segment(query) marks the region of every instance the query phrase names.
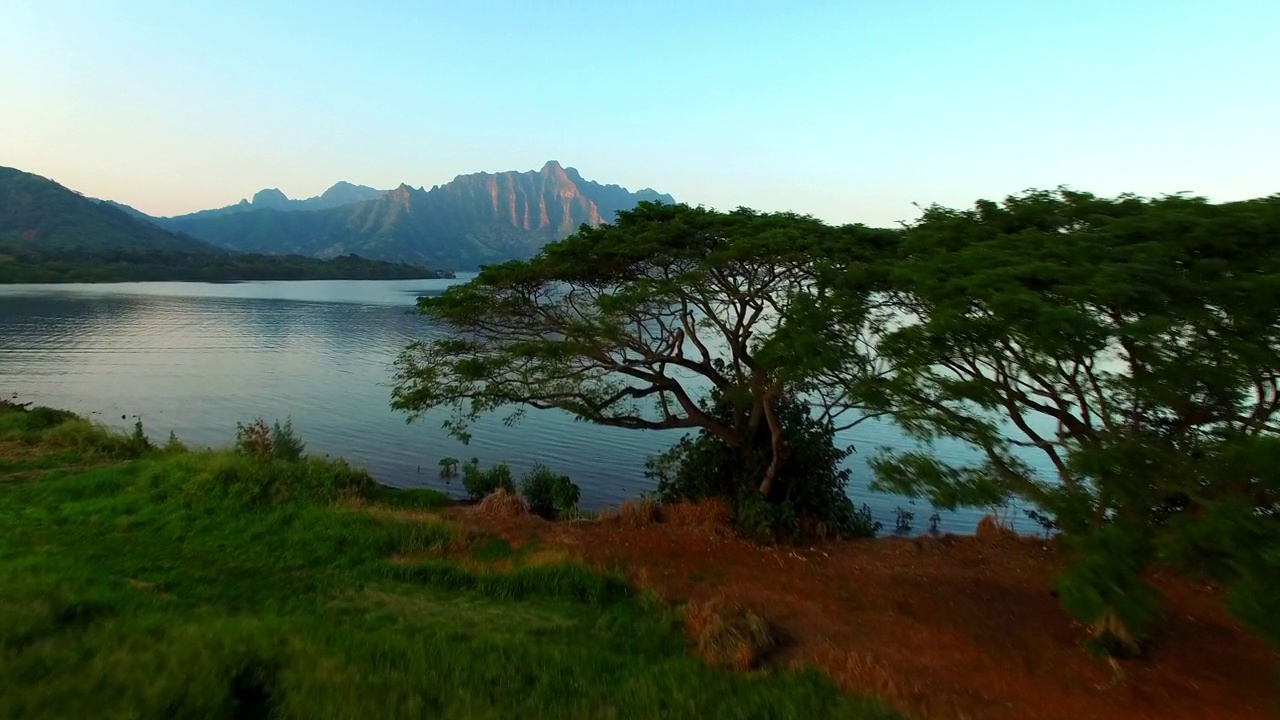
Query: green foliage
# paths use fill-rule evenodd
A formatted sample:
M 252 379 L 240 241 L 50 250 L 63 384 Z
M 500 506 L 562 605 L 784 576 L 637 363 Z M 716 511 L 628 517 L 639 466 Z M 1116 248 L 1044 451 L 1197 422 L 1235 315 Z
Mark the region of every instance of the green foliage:
M 932 207 L 903 234 L 897 260 L 888 264 L 887 298 L 902 319 L 878 339 L 877 351 L 894 370 L 880 387 L 882 408 L 919 439 L 957 438 L 983 453 L 981 464 L 952 467 L 923 452 L 883 453 L 873 461 L 877 487 L 927 498 L 938 507 L 981 506 L 1006 493 L 1034 507 L 1045 525 L 1062 530 L 1072 564 L 1063 575 L 1063 603 L 1078 619 L 1096 625 L 1101 646 L 1133 654 L 1157 616 L 1155 595 L 1140 579 L 1147 565 L 1161 557 L 1152 548 L 1179 548 L 1163 556 L 1188 569 L 1222 574 L 1241 588 L 1239 611 L 1256 618 L 1263 605 L 1255 601 L 1270 548 L 1232 540 L 1228 522 L 1212 522 L 1217 507 L 1231 507 L 1241 529 L 1254 527 L 1248 517 L 1276 518 L 1275 445 L 1280 392 L 1280 197 L 1217 205 L 1192 197 L 1108 199 L 1066 190 L 1027 193 L 998 202 L 981 201 L 968 211 Z M 1054 474 L 1040 477 L 1014 455 L 1020 447 L 1042 453 Z M 1265 531 L 1239 531 L 1257 543 L 1275 542 Z
M 14 259 L 0 264 L 0 283 L 73 283 L 169 281 L 226 282 L 275 280 L 386 279 L 446 278 L 448 274 L 415 265 L 371 260 L 352 255 L 324 260 L 294 255 L 280 256 L 157 250 L 149 247 L 72 248 L 64 250 L 36 249 L 7 243 L 0 237 L 0 254 Z
M 240 453 L 260 459 L 273 459 L 291 462 L 300 460 L 305 450 L 305 443 L 296 433 L 293 428 L 291 418 L 286 419 L 283 425 L 278 421 L 269 426 L 260 416 L 247 424 L 237 422 L 235 448 Z
M 806 403 L 786 398 L 776 401 L 775 410 L 783 428 L 789 457 L 766 497 L 758 491 L 760 469 L 767 461 L 771 432 L 762 426 L 746 450 L 730 448 L 707 431 L 682 438 L 673 448 L 647 461 L 646 476 L 657 481 L 657 497 L 665 503 L 716 497 L 729 500 L 734 508 L 734 523 L 739 533 L 763 542 L 797 538 L 808 535 L 828 535 L 836 537 L 872 537 L 881 525 L 856 510 L 846 491 L 850 473 L 840 465 L 849 452 L 836 448 L 831 423 L 812 416 Z M 725 417 L 735 412 L 732 403 L 722 395 L 713 395 L 715 401 L 706 411 L 713 417 Z
M 462 465 L 463 485 L 473 500 L 479 500 L 500 489 L 511 494 L 516 494 L 516 488 L 509 465 L 505 463 L 498 463 L 486 470 L 480 469 L 478 460 L 473 459 Z
M 777 398 L 804 398 L 817 416 L 834 425 L 847 411 L 856 423 L 875 383 L 847 383 L 850 367 L 860 379 L 875 375 L 878 364 L 858 339 L 879 321 L 870 298 L 882 273 L 869 269 L 890 244 L 884 232 L 857 227 L 833 228 L 811 217 L 740 209 L 729 213 L 680 205 L 642 203 L 607 226 L 584 227 L 567 239 L 549 244 L 533 259 L 486 266 L 474 280 L 419 301 L 420 312 L 446 331 L 408 347 L 399 357 L 392 405 L 416 418 L 437 407 L 450 411 L 443 426 L 465 442 L 472 422 L 487 413 L 507 410 L 506 422 L 517 422 L 528 409 L 560 409 L 585 422 L 622 428 L 700 430 L 706 443 L 717 443 L 739 454 L 732 487 L 713 494 L 736 499 L 740 485 L 751 481 L 774 505 L 789 495 L 802 525 L 813 508 L 831 501 L 842 508 L 820 512 L 826 522 L 848 518 L 844 496 L 803 497 L 823 484 L 793 482 L 786 492 L 772 490 L 780 473 L 795 461 L 782 442 L 782 427 L 771 415 Z M 863 300 L 835 305 L 819 301 L 837 281 L 844 296 Z M 713 413 L 704 401 L 709 387 L 727 404 L 725 412 Z
M 571 515 L 576 512 L 581 493 L 580 489 L 568 476 L 558 474 L 539 464 L 526 473 L 520 483 L 520 491 L 530 511 L 542 516 L 553 519 L 557 517 Z
M 152 452 L 132 462 L 103 466 L 97 454 L 71 458 L 72 464 L 94 467 L 0 485 L 0 718 L 185 718 L 518 717 L 523 718 L 896 717 L 878 703 L 847 695 L 814 673 L 768 672 L 750 676 L 712 671 L 692 656 L 674 615 L 635 595 L 622 579 L 570 564 L 525 566 L 509 572 L 477 571 L 443 559 L 438 549 L 460 540 L 448 526 L 394 509 L 440 507 L 448 499 L 436 492 L 375 487 L 350 468 L 311 457 L 292 463 L 231 452 Z M 0 411 L 0 434 L 9 442 L 17 441 L 26 413 Z M 362 488 L 362 503 L 336 503 L 353 483 Z M 65 448 L 41 440 L 30 449 L 65 458 Z
M 1151 626 L 1159 617 L 1159 595 L 1142 579 L 1142 573 L 1152 558 L 1153 552 L 1142 528 L 1110 523 L 1083 535 L 1067 535 L 1067 547 L 1074 559 L 1057 579 L 1057 591 L 1064 606 L 1071 615 L 1095 628 L 1089 649 L 1105 655 L 1124 658 L 1138 656 Z
M 895 509 L 895 531 L 900 534 L 904 534 L 909 533 L 912 529 L 912 523 L 914 519 L 914 512 L 900 506 Z
M 449 479 L 456 475 L 459 462 L 456 458 L 448 457 L 440 459 L 438 464 L 441 478 Z

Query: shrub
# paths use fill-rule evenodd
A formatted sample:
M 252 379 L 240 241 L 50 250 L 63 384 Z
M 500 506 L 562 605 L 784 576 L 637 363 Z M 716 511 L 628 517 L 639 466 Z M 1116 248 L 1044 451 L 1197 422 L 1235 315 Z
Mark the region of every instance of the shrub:
M 775 408 L 783 426 L 789 453 L 767 498 L 759 494 L 758 487 L 770 443 L 768 428 L 763 427 L 746 450 L 731 448 L 707 431 L 682 438 L 673 448 L 648 460 L 645 475 L 657 481 L 657 497 L 664 505 L 719 497 L 733 504 L 733 526 L 741 535 L 762 541 L 793 540 L 804 536 L 861 537 L 875 536 L 880 524 L 857 510 L 845 491 L 851 474 L 840 465 L 849 453 L 836 447 L 832 425 L 811 416 L 807 405 L 796 398 L 781 398 Z M 721 395 L 715 394 L 707 412 L 726 421 L 733 408 Z
M 445 457 L 440 459 L 438 463 L 440 476 L 443 479 L 450 479 L 456 476 L 459 461 L 455 458 L 449 457 Z
M 556 474 L 545 466 L 538 464 L 522 478 L 520 485 L 521 494 L 531 512 L 550 519 L 575 512 L 580 498 L 580 488 L 570 480 L 568 476 Z
M 301 458 L 305 449 L 305 443 L 295 432 L 292 425 L 291 418 L 287 418 L 283 426 L 277 421 L 273 426 L 271 436 L 271 453 L 273 457 L 288 461 L 296 461 Z
M 300 460 L 305 449 L 305 444 L 293 429 L 291 418 L 286 420 L 283 425 L 278 421 L 269 427 L 263 418 L 259 417 L 248 424 L 237 423 L 235 447 L 237 452 L 261 459 L 272 458 L 292 462 Z
M 473 500 L 479 500 L 499 489 L 513 495 L 517 492 L 510 468 L 506 463 L 499 463 L 486 470 L 481 470 L 477 459 L 473 459 L 462 465 L 462 484 Z
M 139 456 L 152 448 L 152 445 L 144 430 L 142 421 L 139 417 L 135 423 L 133 432 L 128 437 L 128 448 L 130 453 L 135 456 Z
M 914 512 L 900 506 L 895 509 L 895 531 L 900 534 L 908 534 L 912 529 L 912 523 L 914 519 Z

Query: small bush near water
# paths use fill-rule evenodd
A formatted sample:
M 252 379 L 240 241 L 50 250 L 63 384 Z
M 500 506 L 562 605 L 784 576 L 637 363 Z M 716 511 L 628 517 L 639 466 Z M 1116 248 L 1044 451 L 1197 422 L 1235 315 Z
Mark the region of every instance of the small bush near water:
M 480 500 L 500 489 L 509 494 L 515 495 L 517 491 L 509 465 L 505 463 L 499 463 L 486 470 L 480 469 L 478 459 L 474 458 L 462 465 L 462 483 L 472 500 Z
M 522 478 L 520 486 L 521 493 L 530 511 L 541 516 L 551 519 L 576 513 L 581 493 L 579 487 L 571 481 L 568 476 L 558 474 L 543 465 L 537 465 Z
M 741 450 L 732 449 L 706 431 L 682 438 L 675 447 L 647 461 L 646 476 L 657 481 L 657 498 L 663 505 L 719 497 L 732 505 L 734 529 L 742 536 L 764 542 L 812 537 L 873 537 L 882 526 L 871 517 L 869 508 L 857 509 L 846 493 L 850 472 L 839 465 L 848 453 L 835 447 L 833 427 L 810 416 L 807 406 L 796 399 L 779 399 L 776 410 L 787 436 L 789 456 L 768 498 L 757 490 L 764 462 L 747 463 Z M 720 417 L 731 412 L 731 406 L 722 398 L 716 398 L 709 411 Z M 769 448 L 768 429 L 763 427 L 756 442 L 760 448 Z
M 283 425 L 277 420 L 271 427 L 260 417 L 247 424 L 237 422 L 235 447 L 237 451 L 260 459 L 271 458 L 288 461 L 298 461 L 305 451 L 305 444 L 294 431 L 291 419 L 287 419 Z

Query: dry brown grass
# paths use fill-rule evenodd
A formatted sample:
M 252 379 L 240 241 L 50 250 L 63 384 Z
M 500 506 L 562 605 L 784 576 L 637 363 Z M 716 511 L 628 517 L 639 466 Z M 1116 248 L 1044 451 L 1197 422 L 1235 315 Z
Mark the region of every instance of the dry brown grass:
M 503 489 L 499 488 L 481 500 L 475 509 L 476 513 L 484 516 L 500 518 L 515 518 L 530 515 L 522 498 Z
M 768 623 L 761 617 L 738 605 L 720 600 L 705 602 L 691 602 L 685 607 L 684 624 L 686 631 L 694 641 L 695 651 L 702 660 L 712 667 L 746 670 L 756 667 L 778 643 Z
M 1019 534 L 1004 525 L 992 515 L 984 515 L 979 522 L 975 531 L 975 536 L 979 542 L 987 544 L 1002 544 L 1019 540 Z
M 719 531 L 729 529 L 732 512 L 732 506 L 723 498 L 708 498 L 696 502 L 688 501 L 660 506 L 659 515 L 661 521 L 672 525 Z
M 526 567 L 538 567 L 552 565 L 562 565 L 575 562 L 576 558 L 568 550 L 561 548 L 538 548 L 522 555 L 492 560 L 483 560 L 461 556 L 454 559 L 461 565 L 471 570 L 485 572 L 507 572 Z
M 626 500 L 621 503 L 617 511 L 617 519 L 625 526 L 636 528 L 649 526 L 657 522 L 659 518 L 659 507 L 656 502 L 648 498 L 643 498 L 636 501 Z

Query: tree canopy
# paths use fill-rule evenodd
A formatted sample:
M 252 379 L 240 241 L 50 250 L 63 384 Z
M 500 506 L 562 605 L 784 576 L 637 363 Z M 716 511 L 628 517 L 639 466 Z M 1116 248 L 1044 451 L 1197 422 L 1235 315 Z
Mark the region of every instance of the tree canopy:
M 1109 199 L 1063 190 L 1034 192 L 961 210 L 932 207 L 906 232 L 888 284 L 903 321 L 883 338 L 878 350 L 896 368 L 888 403 L 902 427 L 925 440 L 943 436 L 962 439 L 980 450 L 985 461 L 970 467 L 947 466 L 927 451 L 882 454 L 874 463 L 880 488 L 928 497 L 936 506 L 982 505 L 1009 493 L 1049 510 L 1073 544 L 1077 563 L 1062 579 L 1061 597 L 1083 619 L 1108 625 L 1115 640 L 1128 645 L 1152 614 L 1153 600 L 1138 574 L 1149 561 L 1185 550 L 1189 523 L 1202 523 L 1234 506 L 1236 522 L 1221 525 L 1201 541 L 1200 557 L 1235 550 L 1234 562 L 1257 563 L 1238 552 L 1268 542 L 1265 519 L 1275 522 L 1280 493 L 1275 469 L 1258 461 L 1273 456 L 1280 389 L 1280 198 L 1216 205 L 1191 197 Z M 1043 455 L 1052 476 L 1039 476 L 1018 458 L 1021 447 Z M 1237 578 L 1259 573 L 1240 568 Z
M 875 316 L 870 300 L 872 274 L 859 270 L 887 243 L 886 232 L 856 227 L 836 229 L 808 216 L 742 210 L 726 213 L 680 205 L 643 203 L 611 224 L 581 229 L 574 237 L 548 245 L 538 257 L 485 268 L 474 281 L 420 301 L 420 310 L 449 334 L 411 345 L 399 359 L 394 406 L 418 414 L 437 407 L 453 408 L 447 427 L 465 439 L 467 425 L 482 413 L 507 407 L 514 422 L 525 408 L 557 408 L 591 423 L 635 429 L 703 429 L 730 448 L 744 448 L 762 425 L 771 429 L 772 445 L 757 480 L 765 496 L 786 457 L 785 438 L 774 405 L 783 396 L 804 396 L 825 420 L 843 425 L 860 421 L 858 399 L 844 379 L 859 349 L 855 340 Z M 820 301 L 831 275 L 867 277 L 844 287 L 846 301 L 836 312 Z M 730 403 L 731 411 L 720 417 L 702 403 L 713 388 Z

